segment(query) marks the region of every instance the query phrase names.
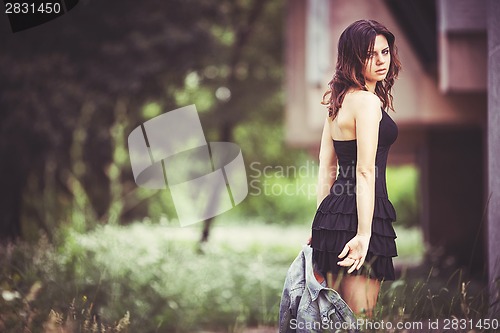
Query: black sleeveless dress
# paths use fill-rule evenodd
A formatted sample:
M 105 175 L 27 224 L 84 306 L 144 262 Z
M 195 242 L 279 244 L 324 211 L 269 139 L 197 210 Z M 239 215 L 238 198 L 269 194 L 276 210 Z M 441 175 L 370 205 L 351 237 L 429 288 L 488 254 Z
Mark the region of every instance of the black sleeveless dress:
M 339 172 L 336 180 L 330 189 L 330 193 L 321 203 L 316 212 L 312 225 L 312 235 L 311 246 L 313 250 L 313 260 L 318 270 L 324 275 L 329 271 L 336 275 L 342 270 L 346 272 L 348 268 L 337 265 L 340 260 L 338 256 L 347 242 L 356 235 L 358 223 L 355 188 L 356 180 L 357 140 L 342 141 L 332 140 L 338 158 Z M 368 251 L 363 268 L 351 274 L 364 274 L 379 280 L 394 280 L 395 276 L 392 258 L 397 256 L 395 240 L 396 236 L 392 224 L 396 219 L 396 212 L 388 197 L 386 182 L 386 168 L 389 149 L 398 136 L 398 129 L 396 124 L 388 114 L 382 108 L 382 118 L 379 124 L 379 136 L 375 163 L 376 169 L 374 213 L 372 223 L 372 233 Z

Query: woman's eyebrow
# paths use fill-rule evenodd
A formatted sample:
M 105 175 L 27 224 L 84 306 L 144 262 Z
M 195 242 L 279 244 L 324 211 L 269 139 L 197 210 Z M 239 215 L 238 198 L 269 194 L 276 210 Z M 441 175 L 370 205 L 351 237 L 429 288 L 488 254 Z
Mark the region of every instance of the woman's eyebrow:
M 388 46 L 382 49 L 381 50 L 380 52 L 382 52 L 391 48 Z M 370 53 L 372 54 L 376 54 L 377 52 L 378 51 L 374 50 Z

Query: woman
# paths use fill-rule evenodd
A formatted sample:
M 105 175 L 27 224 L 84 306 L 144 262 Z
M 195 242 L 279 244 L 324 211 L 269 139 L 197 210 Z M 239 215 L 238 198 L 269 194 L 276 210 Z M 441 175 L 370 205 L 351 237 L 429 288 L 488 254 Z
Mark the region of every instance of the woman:
M 397 54 L 394 35 L 384 26 L 374 20 L 359 20 L 347 27 L 340 37 L 338 47 L 338 58 L 335 73 L 323 98 L 323 104 L 328 105 L 329 112 L 324 124 L 319 156 L 319 173 L 317 198 L 318 208 L 312 224 L 310 244 L 313 249 L 313 260 L 317 269 L 323 276 L 317 275 L 318 280 L 330 275 L 329 286 L 335 288 L 355 313 L 364 313 L 371 316 L 376 303 L 381 280 L 395 280 L 392 258 L 397 255 L 395 243 L 396 236 L 391 223 L 396 219 L 395 211 L 388 198 L 385 177 L 385 171 L 389 148 L 396 139 L 398 132 L 397 126 L 384 109 L 393 109 L 391 89 L 401 67 Z M 339 168 L 337 177 L 337 161 Z

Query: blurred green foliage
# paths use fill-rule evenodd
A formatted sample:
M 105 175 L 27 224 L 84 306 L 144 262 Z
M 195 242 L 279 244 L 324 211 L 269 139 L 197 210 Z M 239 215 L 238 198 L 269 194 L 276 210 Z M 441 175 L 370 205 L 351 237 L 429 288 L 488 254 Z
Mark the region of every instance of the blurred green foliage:
M 402 165 L 404 166 L 390 167 L 387 168 L 387 186 L 390 200 L 395 207 L 397 214 L 397 224 L 407 227 L 418 227 L 420 222 L 419 208 L 421 204 L 419 201 L 419 179 L 418 168 L 413 165 Z
M 196 241 L 175 233 L 175 229 L 144 223 L 127 227 L 111 226 L 98 227 L 94 232 L 83 234 L 69 231 L 64 238 L 64 242 L 57 249 L 47 243 L 32 247 L 26 245 L 5 250 L 1 255 L 2 271 L 0 277 L 1 289 L 17 295 L 13 300 L 0 299 L 0 325 L 4 324 L 2 332 L 11 333 L 22 331 L 23 325 L 29 325 L 31 332 L 43 332 L 42 327 L 52 309 L 60 313 L 67 313 L 72 299 L 81 307 L 92 305 L 93 314 L 105 323 L 112 323 L 130 312 L 130 332 L 152 333 L 157 332 L 190 332 L 203 329 L 214 329 L 226 332 L 235 332 L 242 327 L 262 324 L 275 325 L 285 272 L 296 249 L 270 244 L 266 246 L 253 242 L 244 248 L 235 248 L 223 242 L 204 249 L 204 255 L 199 255 L 196 250 Z M 30 286 L 40 284 L 40 292 L 28 302 L 31 316 L 29 322 L 21 320 Z
M 277 326 L 280 297 L 287 269 L 300 250 L 308 230 L 306 226 L 287 227 L 274 225 L 252 224 L 243 226 L 222 225 L 214 229 L 214 242 L 207 244 L 201 256 L 196 250 L 198 227 L 182 228 L 144 222 L 125 226 L 101 226 L 85 234 L 68 231 L 58 247 L 43 239 L 35 246 L 24 243 L 0 248 L 0 331 L 7 333 L 18 333 L 28 326 L 30 333 L 47 332 L 46 328 L 52 317 L 51 310 L 63 315 L 60 319 L 74 318 L 74 327 L 83 327 L 86 318 L 92 318 L 107 327 L 117 327 L 119 322 L 128 324 L 128 332 L 190 332 L 206 330 L 221 332 L 240 332 L 246 327 Z M 482 318 L 486 316 L 487 306 L 481 286 L 468 283 L 459 273 L 436 276 L 433 269 L 419 272 L 403 272 L 402 279 L 392 283 L 384 283 L 374 320 L 406 321 L 456 317 Z M 401 254 L 422 253 L 408 237 L 408 229 L 402 229 L 397 232 Z
M 246 0 L 175 0 L 145 3 L 138 7 L 135 1 L 124 0 L 117 3 L 89 0 L 84 10 L 78 10 L 58 20 L 24 32 L 21 39 L 0 29 L 4 50 L 0 58 L 0 75 L 2 79 L 0 93 L 0 172 L 11 175 L 0 185 L 0 239 L 15 239 L 19 237 L 35 241 L 41 229 L 52 240 L 62 223 L 84 232 L 104 223 L 128 223 L 161 210 L 170 217 L 175 214 L 167 192 L 137 190 L 126 153 L 127 135 L 143 122 L 162 113 L 190 104 L 197 106 L 208 141 L 233 141 L 235 129 L 238 125 L 266 123 L 273 129 L 282 125 L 282 107 L 284 1 Z

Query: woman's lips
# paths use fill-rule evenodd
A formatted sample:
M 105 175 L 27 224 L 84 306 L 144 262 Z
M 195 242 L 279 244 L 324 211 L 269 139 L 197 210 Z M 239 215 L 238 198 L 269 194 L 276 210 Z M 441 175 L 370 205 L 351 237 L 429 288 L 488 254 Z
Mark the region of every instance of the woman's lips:
M 376 73 L 379 74 L 386 74 L 384 73 L 388 70 L 386 69 L 379 69 L 381 70 L 377 70 Z

